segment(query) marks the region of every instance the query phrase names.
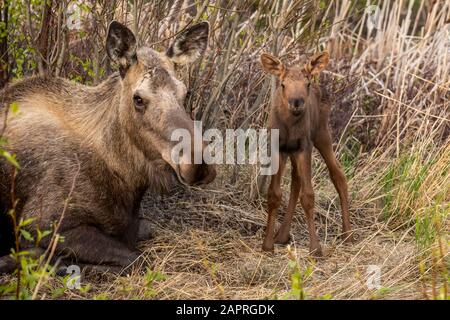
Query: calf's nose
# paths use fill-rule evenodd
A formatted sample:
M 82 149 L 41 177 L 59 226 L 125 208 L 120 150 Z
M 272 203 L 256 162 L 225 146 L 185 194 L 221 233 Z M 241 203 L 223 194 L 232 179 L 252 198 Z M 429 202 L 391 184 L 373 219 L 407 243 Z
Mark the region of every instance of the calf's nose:
M 290 100 L 289 98 L 289 103 L 292 107 L 297 108 L 303 107 L 303 106 L 305 102 L 303 98 L 291 98 Z

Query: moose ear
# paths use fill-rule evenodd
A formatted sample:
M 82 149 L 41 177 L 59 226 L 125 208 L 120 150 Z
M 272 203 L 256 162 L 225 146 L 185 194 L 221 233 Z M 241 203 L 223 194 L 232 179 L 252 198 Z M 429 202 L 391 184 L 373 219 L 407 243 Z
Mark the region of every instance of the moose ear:
M 177 36 L 172 44 L 168 49 L 166 53 L 167 57 L 171 59 L 174 63 L 179 64 L 183 64 L 190 63 L 194 61 L 201 56 L 206 49 L 208 41 L 209 31 L 209 23 L 205 21 L 197 24 L 189 28 L 181 33 Z
M 121 70 L 121 74 L 129 67 L 134 64 L 137 60 L 136 51 L 136 39 L 132 31 L 122 24 L 116 21 L 112 21 L 109 26 L 107 35 L 106 48 L 107 53 L 111 60 L 115 62 L 119 63 Z
M 266 53 L 262 53 L 260 57 L 261 63 L 264 71 L 271 74 L 278 76 L 283 72 L 285 68 L 282 62 L 277 58 L 269 54 Z
M 329 62 L 329 56 L 328 52 L 320 52 L 315 54 L 315 55 L 311 57 L 305 66 L 305 71 L 312 76 L 316 76 L 317 75 L 324 69 L 325 69 Z

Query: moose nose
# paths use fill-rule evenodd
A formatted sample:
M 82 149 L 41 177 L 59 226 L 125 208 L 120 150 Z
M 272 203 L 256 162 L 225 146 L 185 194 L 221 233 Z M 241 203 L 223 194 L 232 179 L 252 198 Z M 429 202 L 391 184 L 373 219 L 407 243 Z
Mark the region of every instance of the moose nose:
M 291 98 L 293 99 L 289 99 L 289 103 L 292 107 L 297 108 L 303 107 L 303 106 L 305 102 L 306 101 L 302 98 Z
M 216 175 L 215 165 L 208 165 L 203 163 L 201 164 L 196 164 L 187 166 L 185 165 L 180 165 L 179 170 L 179 175 L 181 179 L 185 184 L 192 185 L 202 185 L 211 183 L 215 179 Z
M 182 182 L 189 185 L 197 185 L 208 184 L 214 180 L 216 176 L 216 170 L 214 164 L 207 164 L 203 156 L 203 151 L 207 145 L 204 141 L 200 150 L 196 150 L 195 145 L 192 146 L 192 152 L 190 156 L 192 158 L 186 163 L 180 163 L 178 167 L 179 173 L 179 177 Z M 198 163 L 195 162 L 198 161 Z

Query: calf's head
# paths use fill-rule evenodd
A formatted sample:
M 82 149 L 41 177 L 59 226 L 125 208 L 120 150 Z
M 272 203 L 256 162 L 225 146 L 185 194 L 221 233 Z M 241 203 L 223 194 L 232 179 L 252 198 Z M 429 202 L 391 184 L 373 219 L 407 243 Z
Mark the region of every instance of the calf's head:
M 303 67 L 294 66 L 290 67 L 286 66 L 277 58 L 264 52 L 261 56 L 261 63 L 264 71 L 270 74 L 277 76 L 279 80 L 278 83 L 282 101 L 282 107 L 286 108 L 295 116 L 301 116 L 312 102 L 310 89 L 312 77 L 318 75 L 327 65 L 329 61 L 329 56 L 327 52 L 320 52 L 311 57 Z
M 181 182 L 191 185 L 210 182 L 216 177 L 214 168 L 205 164 L 175 163 L 171 157 L 171 150 L 176 142 L 171 141 L 172 131 L 179 129 L 187 130 L 192 133 L 194 129 L 194 123 L 187 114 L 183 106 L 187 90 L 185 85 L 175 77 L 174 65 L 190 63 L 197 59 L 206 49 L 209 31 L 209 24 L 205 22 L 194 25 L 178 35 L 164 54 L 146 47 L 137 48 L 137 42 L 133 33 L 126 26 L 114 21 L 109 25 L 106 47 L 109 57 L 118 64 L 122 81 L 122 91 L 120 96 L 119 113 L 119 120 L 133 144 L 142 152 L 148 161 L 163 159 L 174 169 Z

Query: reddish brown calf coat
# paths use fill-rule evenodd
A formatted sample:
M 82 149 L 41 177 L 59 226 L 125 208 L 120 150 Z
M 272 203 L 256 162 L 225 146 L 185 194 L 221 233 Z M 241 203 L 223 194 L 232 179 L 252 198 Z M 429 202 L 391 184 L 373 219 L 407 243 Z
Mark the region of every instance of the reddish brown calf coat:
M 267 54 L 261 55 L 261 63 L 265 71 L 278 77 L 278 86 L 272 103 L 269 121 L 269 129 L 279 129 L 280 137 L 279 160 L 279 170 L 272 178 L 268 192 L 268 220 L 265 239 L 263 245 L 263 251 L 273 251 L 274 243 L 287 244 L 290 239 L 290 231 L 292 218 L 299 198 L 306 215 L 310 240 L 310 252 L 316 255 L 322 255 L 322 250 L 318 239 L 314 222 L 314 195 L 311 172 L 311 164 L 312 146 L 316 147 L 322 156 L 328 168 L 332 180 L 339 194 L 342 208 L 343 232 L 346 242 L 351 240 L 351 230 L 349 216 L 348 195 L 346 178 L 336 158 L 332 148 L 332 141 L 328 123 L 330 112 L 330 105 L 322 98 L 320 88 L 312 82 L 312 77 L 320 73 L 327 64 L 329 59 L 327 53 L 320 53 L 313 56 L 303 68 L 295 67 L 287 67 L 276 58 Z M 281 226 L 276 235 L 274 230 L 277 210 L 282 200 L 281 181 L 288 157 L 291 161 L 292 170 L 291 190 L 289 204 Z

